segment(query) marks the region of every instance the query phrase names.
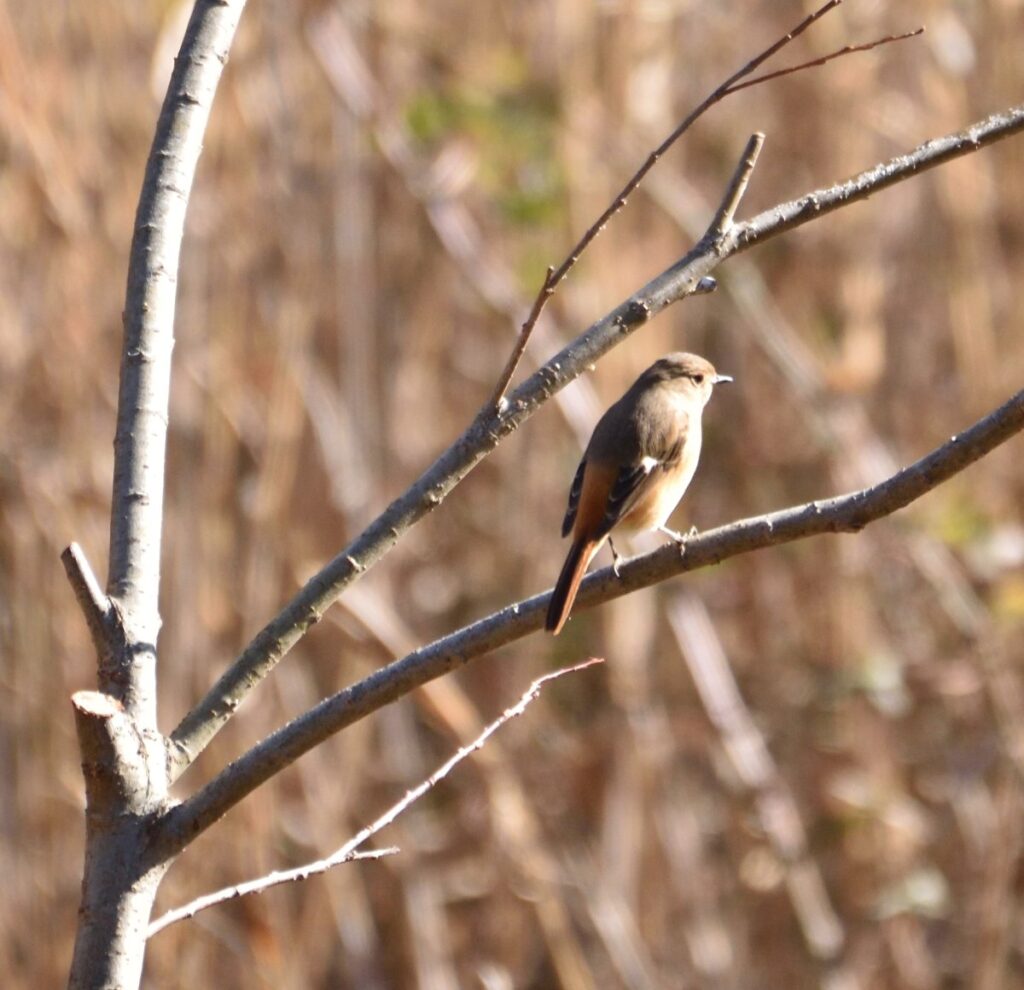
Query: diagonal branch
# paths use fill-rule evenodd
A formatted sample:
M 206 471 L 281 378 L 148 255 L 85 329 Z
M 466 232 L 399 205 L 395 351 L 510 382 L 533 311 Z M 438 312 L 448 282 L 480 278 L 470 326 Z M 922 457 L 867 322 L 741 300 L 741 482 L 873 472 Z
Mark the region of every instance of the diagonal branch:
M 551 672 L 534 680 L 516 703 L 505 710 L 482 730 L 476 738 L 461 747 L 429 776 L 408 791 L 373 822 L 365 827 L 328 857 L 285 871 L 274 872 L 266 876 L 205 895 L 179 908 L 169 911 L 150 925 L 147 937 L 151 937 L 174 923 L 193 917 L 200 911 L 231 899 L 258 893 L 284 883 L 305 880 L 311 876 L 323 873 L 336 866 L 358 859 L 377 858 L 399 852 L 395 848 L 359 853 L 358 848 L 394 821 L 469 756 L 482 749 L 487 742 L 505 723 L 523 714 L 530 703 L 538 697 L 542 688 L 550 682 L 565 675 L 578 672 L 603 662 L 603 658 L 591 657 L 583 662 Z
M 771 208 L 745 222 L 736 224 L 720 239 L 704 236 L 696 247 L 566 346 L 510 395 L 506 410 L 483 409 L 459 438 L 400 496 L 347 547 L 319 571 L 263 629 L 171 735 L 172 779 L 185 770 L 237 709 L 248 692 L 257 685 L 348 586 L 389 551 L 401 534 L 438 506 L 454 487 L 480 462 L 554 394 L 583 373 L 586 368 L 668 306 L 691 294 L 700 281 L 730 256 L 930 169 L 981 149 L 1024 130 L 1024 104 L 992 115 L 962 131 L 929 141 L 912 151 L 876 166 L 847 181 Z
M 887 480 L 863 490 L 739 521 L 688 539 L 682 554 L 674 543 L 621 564 L 618 578 L 610 566 L 587 577 L 582 584 L 576 609 L 587 608 L 682 574 L 749 552 L 822 534 L 856 532 L 870 523 L 893 514 L 953 477 L 1024 429 L 1024 389 L 986 417 Z M 542 627 L 550 592 L 511 605 L 381 668 L 360 682 L 332 696 L 269 736 L 224 770 L 197 793 L 168 813 L 155 840 L 171 855 L 214 822 L 258 786 L 325 739 L 421 685 Z

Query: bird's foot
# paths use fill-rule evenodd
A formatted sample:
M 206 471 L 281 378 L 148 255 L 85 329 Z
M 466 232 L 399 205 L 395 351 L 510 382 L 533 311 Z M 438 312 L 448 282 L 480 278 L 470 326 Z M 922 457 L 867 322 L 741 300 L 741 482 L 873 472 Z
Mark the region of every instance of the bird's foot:
M 621 578 L 620 567 L 621 561 L 625 558 L 617 551 L 611 538 L 609 537 L 608 541 L 609 547 L 613 557 L 613 562 L 612 567 L 616 578 Z

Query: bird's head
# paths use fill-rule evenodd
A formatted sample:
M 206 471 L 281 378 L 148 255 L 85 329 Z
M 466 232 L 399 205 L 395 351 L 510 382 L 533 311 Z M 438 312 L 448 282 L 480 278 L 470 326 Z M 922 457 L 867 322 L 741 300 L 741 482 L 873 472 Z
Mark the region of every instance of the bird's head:
M 718 373 L 710 362 L 696 354 L 675 352 L 666 355 L 654 363 L 643 376 L 653 381 L 662 381 L 674 390 L 698 399 L 702 405 L 709 401 L 714 385 L 733 381 L 731 376 Z

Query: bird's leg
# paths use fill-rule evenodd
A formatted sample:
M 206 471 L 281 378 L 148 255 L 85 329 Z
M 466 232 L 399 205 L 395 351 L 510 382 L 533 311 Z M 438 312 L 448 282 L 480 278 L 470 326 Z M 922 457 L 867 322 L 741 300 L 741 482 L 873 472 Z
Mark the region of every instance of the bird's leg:
M 613 571 L 616 577 L 620 579 L 620 564 L 623 558 L 615 548 L 612 538 L 609 535 L 608 540 L 608 545 L 613 557 Z

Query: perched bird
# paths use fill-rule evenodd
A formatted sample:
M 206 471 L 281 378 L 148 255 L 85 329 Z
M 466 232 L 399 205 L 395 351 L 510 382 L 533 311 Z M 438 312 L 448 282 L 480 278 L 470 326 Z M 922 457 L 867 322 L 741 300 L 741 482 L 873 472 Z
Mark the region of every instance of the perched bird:
M 572 543 L 554 589 L 547 614 L 546 629 L 556 635 L 567 620 L 584 573 L 613 528 L 660 531 L 682 544 L 684 537 L 664 525 L 685 492 L 696 470 L 701 446 L 701 415 L 715 384 L 733 381 L 730 376 L 718 374 L 706 359 L 690 353 L 670 353 L 652 364 L 620 399 L 609 408 L 596 425 L 572 483 L 562 530 L 563 538 L 572 532 Z M 617 571 L 619 557 L 611 545 Z

